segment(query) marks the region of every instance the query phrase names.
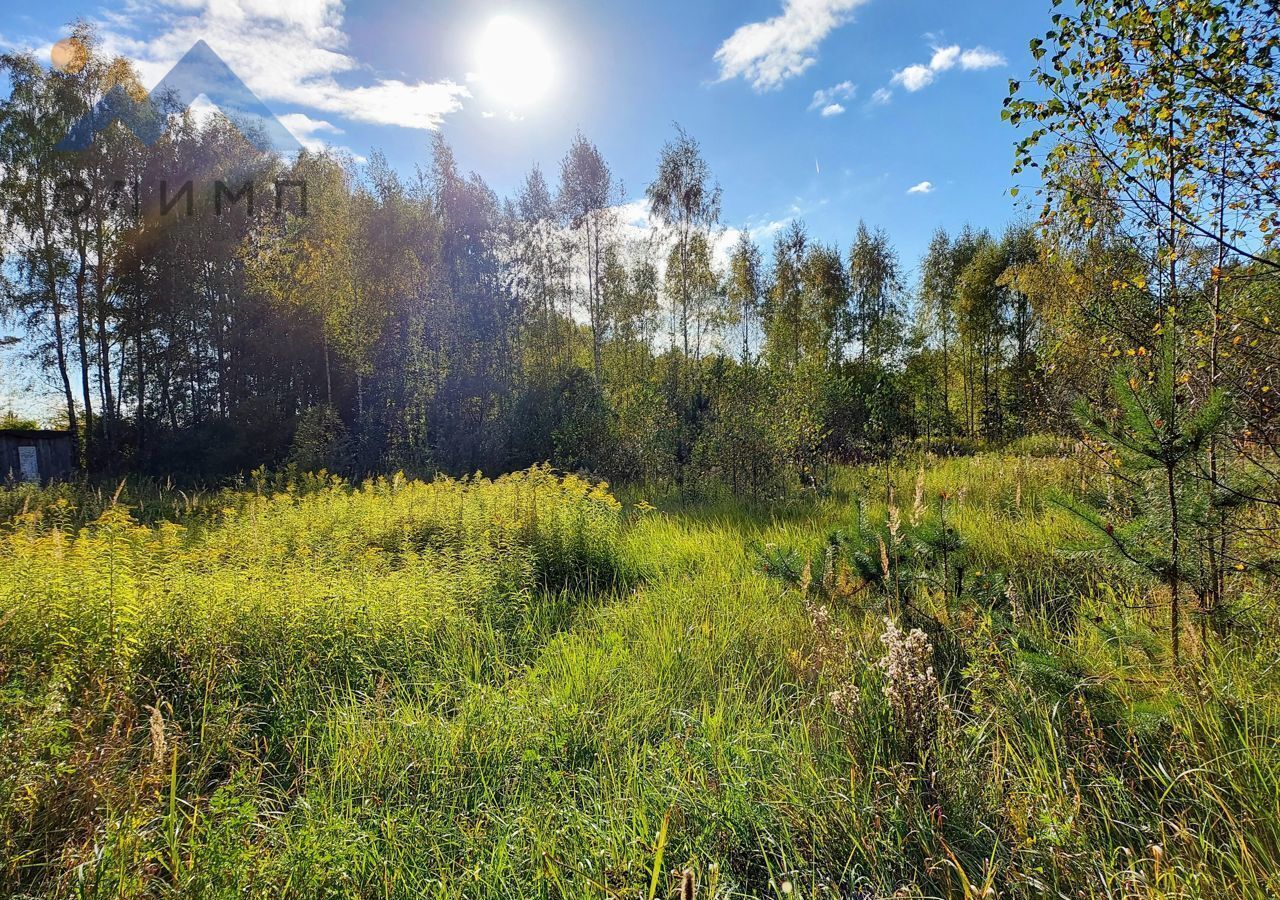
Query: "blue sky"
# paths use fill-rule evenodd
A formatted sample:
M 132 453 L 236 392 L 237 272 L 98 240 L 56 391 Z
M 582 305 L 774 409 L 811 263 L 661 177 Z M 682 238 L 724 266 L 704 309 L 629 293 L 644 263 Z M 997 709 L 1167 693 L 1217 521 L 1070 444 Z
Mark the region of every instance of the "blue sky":
M 744 2 L 529 0 L 408 3 L 403 0 L 53 0 L 39 4 L 8 5 L 0 17 L 0 42 L 44 54 L 75 16 L 98 21 L 110 47 L 139 60 L 143 80 L 149 88 L 197 37 L 204 37 L 302 140 L 323 140 L 363 155 L 378 147 L 404 172 L 423 160 L 431 126 L 443 128 L 464 167 L 478 172 L 502 195 L 510 194 L 535 161 L 552 175 L 576 128 L 600 145 L 631 200 L 643 194 L 661 144 L 679 123 L 698 139 L 724 190 L 724 223 L 753 230 L 767 243 L 770 228 L 799 216 L 818 239 L 847 244 L 860 217 L 887 229 L 908 266 L 913 266 L 935 227 L 957 228 L 966 222 L 998 229 L 1020 213 L 1008 193 L 1013 133 L 998 117 L 1008 78 L 1023 75 L 1031 65 L 1026 43 L 1048 27 L 1049 4 L 1040 0 L 748 0 Z M 511 108 L 485 88 L 481 44 L 489 22 L 504 15 L 540 37 L 555 75 L 541 99 Z

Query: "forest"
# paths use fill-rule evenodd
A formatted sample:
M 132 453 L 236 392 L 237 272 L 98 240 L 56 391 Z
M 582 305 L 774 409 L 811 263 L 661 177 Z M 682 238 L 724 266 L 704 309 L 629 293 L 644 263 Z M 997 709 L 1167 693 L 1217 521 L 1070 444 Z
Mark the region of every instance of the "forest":
M 78 455 L 89 473 L 137 472 L 207 479 L 290 462 L 340 473 L 509 471 L 543 461 L 621 479 L 742 487 L 770 495 L 816 479 L 824 462 L 871 458 L 911 443 L 941 452 L 1071 427 L 1070 402 L 1079 395 L 1101 398 L 1098 357 L 1149 344 L 1162 318 L 1147 288 L 1134 286 L 1149 262 L 1113 224 L 1084 233 L 1066 225 L 1043 237 L 1030 225 L 936 236 L 912 283 L 886 234 L 860 223 L 845 246 L 823 245 L 794 221 L 762 248 L 745 233 L 727 241 L 715 179 L 693 138 L 680 130 L 661 148 L 646 195 L 654 228 L 625 228 L 618 215 L 623 196 L 599 150 L 581 134 L 574 138 L 552 182 L 535 167 L 517 196 L 501 201 L 477 175 L 464 176 L 442 134 L 409 183 L 375 153 L 366 167 L 332 154 L 304 152 L 291 162 L 255 150 L 224 117 L 175 116 L 163 139 L 149 149 L 117 127 L 80 155 L 55 150 L 69 126 L 119 83 L 132 84 L 127 60 L 98 60 L 88 30 L 79 37 L 89 56 L 74 78 L 19 57 L 5 60 L 14 87 L 3 126 L 7 301 L 31 358 L 48 369 L 62 396 L 61 420 L 79 439 Z M 1189 260 L 1185 280 L 1204 290 L 1210 259 Z M 1234 288 L 1224 303 L 1253 302 Z
M 9 412 L 0 428 L 55 426 L 71 433 L 78 473 L 60 484 L 0 486 L 0 893 L 17 897 L 983 897 L 1250 898 L 1280 894 L 1280 16 L 1271 0 L 1054 0 L 1003 105 L 1018 214 L 1001 230 L 936 230 L 922 259 L 905 260 L 875 222 L 852 224 L 842 244 L 820 241 L 799 220 L 756 232 L 724 220 L 717 178 L 692 128 L 657 137 L 639 225 L 608 162 L 587 134 L 572 135 L 557 172 L 532 168 L 514 196 L 498 197 L 436 131 L 413 173 L 333 149 L 263 152 L 229 118 L 174 108 L 151 146 L 116 124 L 76 153 L 59 147 L 69 129 L 115 89 L 145 95 L 132 62 L 105 54 L 92 24 L 73 23 L 71 63 L 51 69 L 28 53 L 0 55 L 10 92 L 0 105 L 0 317 L 6 348 L 57 386 L 59 405 L 43 423 Z

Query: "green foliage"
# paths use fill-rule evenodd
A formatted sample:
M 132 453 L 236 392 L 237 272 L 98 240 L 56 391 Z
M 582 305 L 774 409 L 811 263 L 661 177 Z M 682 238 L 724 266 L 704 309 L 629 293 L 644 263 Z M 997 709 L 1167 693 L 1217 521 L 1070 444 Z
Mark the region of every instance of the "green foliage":
M 5 412 L 3 416 L 0 416 L 0 429 L 8 429 L 31 430 L 40 428 L 40 424 L 37 420 L 28 417 L 20 416 L 11 410 Z
M 769 270 L 744 234 L 725 274 L 715 269 L 721 197 L 696 141 L 682 131 L 663 149 L 647 195 L 670 243 L 627 240 L 617 227 L 618 185 L 597 146 L 576 135 L 553 193 L 537 169 L 506 205 L 436 137 L 421 179 L 407 186 L 378 157 L 361 173 L 328 153 L 281 160 L 248 152 L 227 122 L 175 119 L 154 149 L 105 143 L 74 161 L 51 144 L 108 79 L 136 89 L 128 62 L 99 59 L 89 26 L 76 26 L 89 63 L 80 73 L 49 73 L 26 56 L 2 58 L 11 86 L 0 117 L 0 206 L 20 226 L 1 249 L 16 262 L 13 302 L 41 335 L 85 463 L 206 476 L 280 463 L 230 487 L 186 493 L 149 481 L 17 487 L 0 499 L 0 876 L 13 893 L 55 896 L 659 896 L 700 883 L 705 896 L 1269 896 L 1280 893 L 1280 688 L 1275 661 L 1275 307 L 1274 22 L 1263 0 L 1079 3 L 1034 46 L 1036 98 L 1012 84 L 1006 118 L 1029 127 L 1017 166 L 1043 165 L 1049 202 L 1043 231 L 937 233 L 923 262 L 912 331 L 905 335 L 900 265 L 885 235 L 860 226 L 847 257 L 793 222 L 776 237 Z M 261 180 L 307 177 L 318 214 L 130 223 L 116 207 L 76 221 L 44 194 L 50 179 L 99 167 L 137 177 L 171 161 L 202 174 L 233 166 Z M 503 478 L 345 481 L 327 473 L 505 471 L 548 462 Z M 1177 616 L 1189 590 L 1202 625 L 1197 666 L 1168 671 L 1186 636 Z M 1065 398 L 1079 396 L 1084 445 L 1026 432 L 1065 426 Z M 628 510 L 590 472 L 628 478 Z M 86 263 L 91 235 L 112 266 Z
M 327 405 L 318 405 L 303 413 L 295 429 L 288 462 L 300 471 L 308 472 L 325 471 L 340 473 L 348 472 L 352 466 L 352 449 L 346 427 L 335 409 Z
M 700 482 L 709 486 L 719 484 L 734 492 L 744 491 L 754 497 L 766 497 L 786 493 L 789 473 L 783 459 L 780 441 L 783 436 L 776 414 L 779 404 L 777 384 L 762 367 L 750 365 L 730 365 L 715 373 L 716 379 L 709 382 L 712 395 L 708 421 L 694 450 L 693 468 Z
M 225 118 L 172 117 L 154 146 L 140 147 L 109 132 L 84 156 L 56 154 L 56 138 L 112 84 L 141 91 L 128 60 L 106 58 L 89 24 L 73 29 L 86 63 L 77 73 L 46 69 L 26 55 L 0 60 L 10 88 L 0 108 L 1 206 L 20 228 L 7 236 L 0 254 L 15 263 L 8 306 L 49 342 L 37 352 L 61 387 L 60 413 L 81 444 L 75 455 L 86 471 L 150 473 L 191 483 L 216 481 L 262 467 L 324 468 L 346 474 L 507 472 L 544 461 L 617 479 L 669 481 L 702 495 L 744 487 L 774 496 L 797 484 L 819 487 L 830 463 L 885 455 L 897 442 L 923 435 L 936 447 L 1015 436 L 1033 425 L 1015 401 L 1032 407 L 1042 379 L 1035 313 L 1005 279 L 1014 246 L 966 231 L 930 251 L 912 341 L 901 340 L 910 302 L 902 266 L 885 232 L 860 224 L 849 246 L 817 241 L 796 221 L 779 234 L 768 260 L 744 230 L 725 267 L 716 256 L 722 196 L 697 141 L 681 129 L 660 151 L 646 197 L 662 232 L 638 237 L 619 222 L 620 186 L 601 150 L 583 134 L 574 135 L 553 184 L 535 168 L 510 200 L 499 198 L 436 134 L 415 180 L 400 176 L 379 153 L 359 167 L 343 152 L 309 151 L 288 160 L 254 150 Z M 48 190 L 67 175 L 99 188 L 93 197 L 116 197 L 112 184 L 160 185 L 175 166 L 193 177 L 191 215 L 149 215 L 160 199 L 144 189 L 139 217 L 124 202 L 96 203 L 87 217 L 64 215 Z M 243 173 L 245 198 L 230 205 L 198 187 L 225 182 L 228 172 Z M 276 199 L 279 215 L 261 214 Z
M 1154 0 L 1137 0 L 1120 4 L 1097 0 L 1066 4 L 1056 0 L 1052 28 L 1029 45 L 1035 61 L 1027 86 L 1013 79 L 1003 116 L 1014 125 L 1026 128 L 1017 148 L 1015 174 L 1037 167 L 1045 178 L 1045 211 L 1089 227 L 1121 213 L 1147 233 L 1165 232 L 1162 262 L 1176 259 L 1174 246 L 1185 236 L 1211 237 L 1246 257 L 1258 238 L 1268 250 L 1275 244 L 1277 173 L 1267 166 L 1278 142 L 1275 70 L 1280 54 L 1274 5 L 1265 0 L 1188 0 L 1175 4 Z M 1213 224 L 1219 213 L 1215 195 L 1231 195 L 1232 228 Z
M 1209 533 L 1212 484 L 1203 477 L 1208 445 L 1223 429 L 1226 418 L 1225 396 L 1219 389 L 1197 404 L 1190 400 L 1179 380 L 1172 315 L 1162 330 L 1160 349 L 1151 372 L 1125 365 L 1116 369 L 1112 389 L 1119 413 L 1112 422 L 1082 401 L 1077 412 L 1086 431 L 1113 454 L 1112 469 L 1130 513 L 1118 524 L 1112 518 L 1120 509 L 1114 501 L 1101 515 L 1075 504 L 1066 504 L 1092 526 L 1106 549 L 1125 562 L 1166 583 L 1169 589 L 1171 644 L 1175 665 L 1178 661 L 1180 638 L 1180 587 L 1189 583 L 1202 598 L 1210 591 L 1193 549 L 1199 534 Z
M 376 480 L 357 487 L 330 478 L 257 475 L 247 490 L 202 495 L 170 510 L 177 523 L 137 524 L 163 508 L 164 490 L 135 483 L 111 500 L 65 486 L 30 495 L 0 543 L 0 809 L 5 884 L 18 892 L 51 896 L 163 895 L 506 896 L 648 896 L 655 879 L 660 896 L 691 872 L 700 889 L 747 896 L 844 894 L 947 896 L 992 889 L 1003 896 L 1140 891 L 1142 896 L 1259 896 L 1275 889 L 1279 763 L 1273 640 L 1227 643 L 1210 655 L 1197 682 L 1170 682 L 1159 667 L 1166 640 L 1150 614 L 1133 606 L 1139 582 L 1092 561 L 1067 565 L 1052 548 L 1082 536 L 1082 525 L 1049 501 L 1053 494 L 1092 490 L 1104 476 L 1087 458 L 983 456 L 839 470 L 828 494 L 764 507 L 734 498 L 662 512 L 639 500 L 625 513 L 603 487 L 539 469 L 500 479 Z M 966 570 L 961 590 L 942 596 L 938 534 L 943 515 Z M 1064 622 L 1028 601 L 1038 592 L 1072 597 L 1077 615 Z M 882 615 L 898 569 L 904 619 L 889 628 Z

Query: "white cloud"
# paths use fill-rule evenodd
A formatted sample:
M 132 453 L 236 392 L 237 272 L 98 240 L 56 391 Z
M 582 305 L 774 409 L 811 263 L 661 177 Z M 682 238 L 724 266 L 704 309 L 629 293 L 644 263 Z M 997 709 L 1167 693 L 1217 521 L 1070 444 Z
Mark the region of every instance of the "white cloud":
M 297 138 L 300 144 L 313 151 L 322 149 L 327 143 L 324 139 L 316 137 L 317 133 L 322 132 L 333 134 L 341 134 L 342 130 L 326 120 L 314 119 L 304 113 L 294 113 L 283 114 L 277 117 L 287 130 Z
M 647 199 L 642 197 L 614 206 L 612 211 L 621 225 L 630 227 L 640 231 L 645 231 L 659 226 L 659 220 L 652 215 L 650 203 Z
M 907 191 L 908 194 L 928 194 L 934 192 L 934 186 L 932 182 L 925 180 L 911 187 Z
M 958 45 L 936 48 L 928 67 L 935 72 L 948 70 L 953 67 L 961 57 L 961 49 Z
M 981 70 L 1006 65 L 1006 60 L 1002 55 L 980 45 L 963 51 L 959 45 L 950 45 L 943 47 L 935 47 L 929 64 L 913 64 L 894 73 L 892 83 L 903 87 L 910 92 L 918 91 L 933 83 L 939 74 L 954 68 L 958 65 L 964 70 Z
M 901 85 L 911 92 L 917 91 L 931 84 L 936 77 L 934 69 L 924 65 L 916 64 L 907 67 L 895 73 L 892 79 L 893 83 Z
M 781 219 L 771 220 L 753 228 L 749 229 L 748 233 L 751 238 L 759 243 L 771 238 L 786 227 L 793 221 L 792 217 L 787 217 Z
M 876 90 L 873 94 L 870 101 L 872 105 L 887 105 L 891 100 L 893 95 L 891 90 L 883 87 Z
M 444 116 L 461 108 L 461 97 L 468 95 L 466 89 L 449 81 L 434 83 L 421 82 L 407 83 L 397 80 L 384 80 L 374 85 L 341 90 L 325 98 L 331 105 L 320 107 L 344 114 L 353 119 L 376 124 L 433 130 L 439 125 Z
M 856 94 L 857 86 L 850 81 L 846 81 L 815 91 L 809 106 L 809 110 L 821 110 L 821 115 L 826 116 L 837 115 L 845 111 L 844 106 L 839 102 L 852 99 Z
M 203 127 L 216 115 L 221 112 L 203 92 L 188 105 L 187 112 L 196 124 Z
M 782 13 L 765 21 L 749 23 L 739 27 L 716 51 L 715 58 L 720 67 L 720 81 L 741 77 L 749 81 L 755 90 L 764 91 L 778 87 L 786 80 L 807 70 L 816 61 L 816 49 L 831 31 L 848 21 L 849 13 L 868 0 L 784 0 Z
M 421 129 L 436 129 L 446 115 L 458 110 L 469 93 L 466 87 L 450 80 L 409 82 L 371 76 L 366 66 L 346 52 L 347 37 L 343 29 L 345 0 L 125 0 L 124 12 L 105 12 L 100 25 L 105 51 L 124 54 L 135 61 L 143 84 L 151 88 L 196 41 L 203 38 L 264 102 L 337 114 L 354 121 Z M 356 84 L 339 82 L 340 76 Z
M 856 94 L 857 86 L 850 81 L 846 81 L 815 91 L 809 108 L 814 109 L 836 101 L 850 99 Z
M 962 68 L 966 70 L 980 70 L 1004 66 L 1007 62 L 1003 55 L 983 47 L 980 46 L 964 51 L 960 60 Z

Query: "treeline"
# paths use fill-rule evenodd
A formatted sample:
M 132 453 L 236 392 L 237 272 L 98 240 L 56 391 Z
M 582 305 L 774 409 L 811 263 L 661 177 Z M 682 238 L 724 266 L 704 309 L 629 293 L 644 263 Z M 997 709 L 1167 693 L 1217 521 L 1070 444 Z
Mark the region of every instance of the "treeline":
M 77 27 L 82 56 L 69 71 L 47 70 L 27 55 L 2 57 L 12 90 L 0 110 L 0 205 L 3 209 L 6 311 L 21 321 L 31 356 L 53 374 L 85 468 L 211 476 L 288 463 L 341 471 L 502 471 L 544 460 L 620 478 L 768 491 L 818 481 L 828 462 L 881 455 L 910 442 L 938 451 L 1075 427 L 1070 405 L 1079 397 L 1104 398 L 1113 360 L 1153 352 L 1166 305 L 1146 286 L 1160 265 L 1116 223 L 1015 225 L 999 236 L 976 230 L 936 234 L 917 270 L 909 271 L 883 232 L 859 224 L 844 245 L 822 243 L 793 221 L 765 243 L 725 230 L 716 181 L 695 140 L 680 130 L 660 151 L 646 197 L 653 227 L 635 230 L 620 220 L 621 188 L 597 147 L 578 134 L 551 179 L 535 166 L 514 198 L 499 198 L 478 175 L 465 174 L 438 133 L 423 166 L 404 178 L 375 153 L 365 166 L 329 152 L 303 152 L 293 160 L 257 151 L 225 118 L 174 113 L 160 142 L 145 148 L 117 124 L 81 153 L 56 149 L 68 127 L 116 84 L 140 91 L 128 61 L 101 57 L 90 29 Z M 1223 279 L 1209 249 L 1189 247 L 1184 295 L 1216 304 L 1219 339 L 1235 343 L 1216 357 L 1215 379 L 1235 378 L 1253 399 L 1252 434 L 1273 433 L 1258 360 L 1277 347 L 1259 309 L 1275 302 L 1270 279 Z

